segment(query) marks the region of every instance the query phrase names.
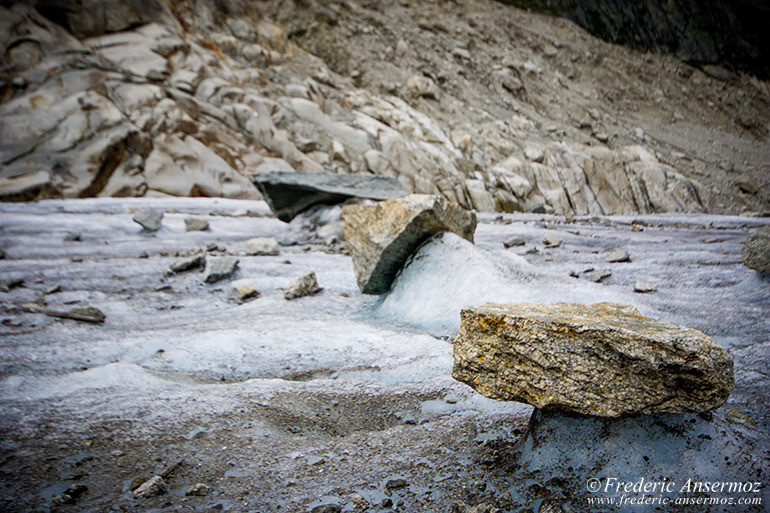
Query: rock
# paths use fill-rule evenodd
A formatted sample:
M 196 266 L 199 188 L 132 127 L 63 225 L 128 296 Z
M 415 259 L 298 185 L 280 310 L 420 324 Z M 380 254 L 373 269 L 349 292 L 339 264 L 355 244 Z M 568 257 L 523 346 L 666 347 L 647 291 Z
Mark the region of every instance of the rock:
M 129 489 L 132 491 L 134 491 L 147 481 L 145 478 L 141 477 L 135 477 L 130 484 Z
M 235 290 L 239 297 L 241 301 L 248 301 L 256 298 L 260 296 L 260 292 L 251 285 L 245 285 L 235 289 Z
M 546 248 L 556 248 L 562 245 L 563 241 L 563 236 L 558 233 L 550 233 L 544 237 L 543 242 Z
M 461 313 L 462 325 L 454 344 L 454 378 L 469 385 L 487 397 L 524 402 L 533 406 L 604 417 L 660 412 L 704 412 L 721 406 L 728 398 L 733 386 L 733 361 L 727 351 L 701 332 L 643 317 L 631 306 L 608 303 L 589 305 L 565 304 L 488 304 L 465 309 Z
M 317 204 L 334 204 L 341 203 L 351 198 L 382 200 L 392 199 L 404 196 L 406 193 L 398 181 L 389 177 L 366 175 L 341 175 L 329 173 L 308 173 L 271 172 L 254 174 L 252 178 L 253 182 L 262 194 L 275 215 L 284 222 L 289 222 L 299 213 Z
M 155 497 L 167 493 L 167 486 L 165 480 L 160 476 L 155 476 L 142 484 L 133 491 L 134 498 L 139 499 L 143 499 Z
M 310 272 L 296 280 L 282 289 L 286 300 L 290 300 L 317 293 L 321 290 L 317 282 L 316 276 L 314 272 Z
M 55 507 L 75 504 L 82 495 L 88 491 L 88 487 L 86 485 L 79 483 L 75 483 L 68 487 L 62 494 L 55 496 L 52 500 L 52 505 Z
M 634 287 L 634 292 L 639 293 L 648 293 L 657 291 L 657 284 L 641 281 L 636 281 Z
M 759 189 L 759 185 L 749 176 L 742 176 L 735 181 L 736 186 L 744 193 L 752 195 L 757 193 Z
M 742 259 L 745 266 L 763 274 L 770 274 L 770 226 L 764 226 L 757 229 L 744 243 L 741 250 Z
M 273 238 L 263 238 L 254 238 L 247 240 L 244 246 L 244 250 L 247 255 L 258 256 L 275 256 L 279 254 L 279 247 L 277 241 Z
M 503 243 L 504 247 L 507 248 L 522 246 L 526 244 L 526 242 L 523 238 L 516 236 L 506 239 Z
M 97 323 L 104 323 L 106 316 L 102 311 L 94 307 L 81 307 L 66 311 L 57 311 L 44 308 L 39 306 L 27 305 L 29 306 L 28 310 L 37 313 L 42 313 L 48 316 L 75 320 L 84 322 Z
M 133 221 L 141 225 L 145 230 L 153 232 L 159 230 L 161 226 L 164 213 L 161 211 L 150 209 L 141 209 L 133 216 Z
M 201 252 L 199 253 L 183 259 L 176 262 L 170 266 L 170 270 L 175 273 L 179 273 L 191 270 L 197 268 L 205 266 L 206 262 L 206 254 Z
M 187 217 L 184 219 L 186 231 L 207 231 L 209 228 L 209 224 L 208 220 L 201 218 L 191 217 Z
M 236 257 L 212 257 L 206 260 L 206 266 L 204 270 L 203 281 L 207 283 L 215 283 L 231 276 L 237 268 L 239 261 Z
M 542 214 L 546 213 L 546 206 L 544 202 L 536 200 L 531 200 L 526 203 L 523 207 L 524 212 L 538 213 Z
M 371 506 L 371 504 L 366 498 L 359 494 L 354 494 L 350 496 L 350 500 L 353 504 L 353 512 L 356 513 L 362 512 L 368 510 Z
M 404 488 L 408 486 L 408 482 L 405 479 L 400 478 L 394 479 L 386 481 L 385 488 L 388 490 L 392 490 Z
M 199 483 L 191 485 L 185 494 L 187 496 L 205 496 L 209 494 L 211 490 L 209 486 L 204 483 Z
M 73 241 L 80 241 L 81 239 L 81 232 L 68 232 L 65 236 L 63 240 L 66 241 L 72 242 Z
M 405 85 L 405 91 L 410 97 L 417 98 L 421 97 L 435 100 L 438 99 L 440 93 L 438 87 L 433 80 L 428 77 L 416 75 L 408 79 Z
M 380 294 L 388 291 L 395 276 L 412 253 L 431 236 L 437 233 L 450 231 L 472 242 L 476 226 L 476 214 L 470 213 L 442 198 L 426 195 L 411 195 L 404 198 L 380 202 L 375 205 L 343 205 L 343 215 L 345 238 L 352 258 L 359 287 L 364 294 Z
M 13 289 L 24 286 L 24 280 L 20 278 L 12 278 L 10 279 L 6 279 L 0 280 L 0 292 L 8 292 Z
M 334 504 L 326 504 L 320 505 L 312 508 L 311 513 L 340 513 L 342 510 L 341 506 Z
M 604 280 L 612 275 L 612 273 L 608 271 L 593 271 L 585 278 L 596 283 L 600 283 Z
M 614 263 L 629 262 L 631 261 L 629 253 L 626 250 L 616 249 L 611 251 L 605 260 L 609 263 Z

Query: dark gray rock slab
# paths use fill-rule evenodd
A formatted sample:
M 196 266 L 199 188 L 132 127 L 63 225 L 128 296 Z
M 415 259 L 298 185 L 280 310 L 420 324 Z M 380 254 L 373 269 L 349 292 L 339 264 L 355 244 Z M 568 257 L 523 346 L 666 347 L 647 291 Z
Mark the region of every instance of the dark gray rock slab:
M 352 198 L 379 200 L 394 199 L 408 194 L 394 178 L 372 175 L 313 173 L 271 172 L 252 175 L 252 182 L 262 194 L 276 217 L 285 222 L 289 222 L 298 214 L 317 204 L 338 204 Z

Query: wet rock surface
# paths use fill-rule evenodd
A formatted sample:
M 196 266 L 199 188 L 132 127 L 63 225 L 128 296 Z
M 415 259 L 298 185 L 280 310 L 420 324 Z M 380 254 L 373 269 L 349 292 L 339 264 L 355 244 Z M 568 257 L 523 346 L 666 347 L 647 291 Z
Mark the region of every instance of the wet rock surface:
M 113 509 L 127 510 L 305 512 L 330 503 L 352 512 L 363 496 L 372 512 L 401 504 L 402 511 L 449 511 L 452 506 L 536 512 L 546 500 L 569 511 L 593 513 L 586 480 L 604 476 L 655 479 L 685 476 L 711 481 L 762 481 L 770 460 L 766 401 L 768 354 L 767 282 L 741 263 L 740 246 L 763 218 L 683 215 L 616 216 L 480 215 L 474 245 L 456 236 L 410 264 L 436 263 L 436 251 L 444 247 L 451 259 L 421 280 L 402 272 L 400 309 L 391 317 L 376 317 L 379 299 L 359 293 L 351 259 L 319 242 L 282 246 L 281 256 L 242 257 L 233 281 L 204 286 L 196 272 L 164 277 L 177 256 L 199 247 L 240 248 L 252 237 L 271 237 L 283 242 L 289 226 L 272 217 L 263 202 L 202 198 L 104 198 L 0 205 L 2 219 L 0 277 L 25 283 L 0 294 L 0 510 L 11 512 L 44 511 L 75 482 L 89 488 L 68 510 L 99 513 Z M 646 316 L 701 330 L 726 348 L 735 361 L 735 387 L 726 405 L 707 415 L 658 414 L 577 425 L 571 419 L 545 422 L 533 450 L 525 443 L 532 407 L 488 399 L 452 378 L 452 331 L 435 333 L 404 312 L 444 318 L 440 306 L 474 288 L 510 294 L 514 297 L 477 297 L 478 301 L 592 302 L 611 301 L 632 304 Z M 45 296 L 46 308 L 62 311 L 93 304 L 106 314 L 105 324 L 82 323 L 21 309 L 57 283 L 62 291 Z M 632 262 L 616 266 L 602 285 L 568 277 L 564 269 L 602 268 L 607 250 L 620 246 L 634 248 Z M 500 243 L 513 235 L 538 244 L 549 231 L 543 224 L 553 224 L 564 236 L 564 245 L 521 258 Z M 187 461 L 166 478 L 168 493 L 150 499 L 133 499 L 131 482 L 159 475 L 182 458 Z M 166 208 L 163 230 L 146 238 L 126 213 L 127 208 Z M 282 286 L 313 270 L 325 292 L 309 298 L 285 301 Z M 217 210 L 215 232 L 186 232 L 183 217 Z M 247 283 L 262 292 L 257 301 L 235 302 L 232 289 Z M 659 284 L 655 294 L 633 294 L 636 279 Z M 492 274 L 488 258 L 495 256 L 516 272 Z M 204 496 L 183 495 L 195 483 L 208 483 L 212 492 Z M 409 300 L 411 294 L 432 289 L 438 302 Z M 88 236 L 78 243 L 64 242 L 63 235 L 75 228 Z M 438 280 L 452 269 L 469 281 Z M 400 478 L 409 486 L 388 490 L 386 483 Z M 765 504 L 745 506 L 750 513 L 761 513 Z M 460 304 L 446 316 L 459 322 Z M 262 217 L 233 215 L 240 211 L 255 211 Z
M 733 388 L 733 361 L 727 352 L 709 337 L 699 331 L 657 321 L 641 316 L 638 310 L 628 305 L 602 303 L 593 305 L 555 304 L 489 304 L 463 310 L 460 332 L 454 342 L 454 377 L 486 396 L 494 399 L 523 402 L 536 407 L 606 417 L 663 412 L 703 412 L 717 408 L 726 402 Z
M 362 292 L 366 294 L 379 294 L 387 292 L 396 274 L 415 250 L 432 235 L 446 231 L 454 233 L 472 242 L 476 226 L 475 213 L 465 211 L 460 207 L 438 197 L 425 195 L 411 195 L 401 199 L 381 202 L 374 205 L 347 205 L 342 208 L 346 242 L 352 257 L 358 283 Z

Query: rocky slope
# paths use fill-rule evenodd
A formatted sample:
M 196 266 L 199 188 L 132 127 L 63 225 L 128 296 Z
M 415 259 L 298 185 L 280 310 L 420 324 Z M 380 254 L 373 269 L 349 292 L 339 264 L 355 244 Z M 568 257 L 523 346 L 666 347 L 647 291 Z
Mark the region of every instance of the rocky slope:
M 159 0 L 151 3 L 61 0 L 0 6 L 0 43 L 3 49 L 0 115 L 0 199 L 21 200 L 50 197 L 129 196 L 219 196 L 258 199 L 258 193 L 246 178 L 252 173 L 274 170 L 376 174 L 396 177 L 410 192 L 438 194 L 479 211 L 538 211 L 581 214 L 673 212 L 677 211 L 733 213 L 768 210 L 770 92 L 765 81 L 723 72 L 716 78 L 667 56 L 642 54 L 597 40 L 567 20 L 531 13 L 489 0 L 463 2 L 347 1 L 336 3 Z

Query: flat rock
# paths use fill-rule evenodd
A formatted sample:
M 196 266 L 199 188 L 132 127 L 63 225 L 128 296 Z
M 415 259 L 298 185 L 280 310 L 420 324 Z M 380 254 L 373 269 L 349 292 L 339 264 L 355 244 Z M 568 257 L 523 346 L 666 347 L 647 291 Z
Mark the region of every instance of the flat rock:
M 133 221 L 141 225 L 146 231 L 156 231 L 160 229 L 164 214 L 162 211 L 150 209 L 141 209 L 132 217 Z
M 209 224 L 208 220 L 202 218 L 194 217 L 187 217 L 184 219 L 186 231 L 207 231 L 209 228 Z
M 651 283 L 642 281 L 636 281 L 634 287 L 634 292 L 641 293 L 648 293 L 657 291 L 657 286 L 655 283 Z
M 212 257 L 206 260 L 206 266 L 204 270 L 203 281 L 207 283 L 214 283 L 225 279 L 231 276 L 237 268 L 239 261 L 236 257 Z
M 359 288 L 366 294 L 381 294 L 388 291 L 395 276 L 413 252 L 433 234 L 450 231 L 473 243 L 477 216 L 442 198 L 428 195 L 411 195 L 400 199 L 379 202 L 375 205 L 343 205 L 343 216 L 345 236 L 353 262 Z
M 507 248 L 522 246 L 526 244 L 526 241 L 521 237 L 516 236 L 506 239 L 503 243 L 504 247 Z
M 744 242 L 741 252 L 744 265 L 760 273 L 770 273 L 770 226 L 764 226 L 759 228 Z
M 283 288 L 284 296 L 286 300 L 290 300 L 317 293 L 321 290 L 317 282 L 316 276 L 314 272 L 310 272 L 291 283 Z
M 407 194 L 397 180 L 389 177 L 370 175 L 341 175 L 328 173 L 267 172 L 252 175 L 252 182 L 262 194 L 273 212 L 281 221 L 288 222 L 301 212 L 317 204 L 334 204 L 341 203 L 351 198 L 357 198 L 377 200 L 386 200 L 401 197 Z
M 616 249 L 607 254 L 606 261 L 609 263 L 613 263 L 630 262 L 630 255 L 626 250 Z
M 240 300 L 245 302 L 256 298 L 260 296 L 260 292 L 251 285 L 244 285 L 235 289 L 235 290 L 238 295 Z
M 170 268 L 171 272 L 179 273 L 205 266 L 206 262 L 206 257 L 205 253 L 201 252 L 178 261 L 171 265 Z
M 258 237 L 247 240 L 244 246 L 244 250 L 247 255 L 258 256 L 276 256 L 280 252 L 278 242 L 273 238 Z
M 483 395 L 496 399 L 523 402 L 537 407 L 604 417 L 661 412 L 702 412 L 714 409 L 724 404 L 733 389 L 733 360 L 723 348 L 699 331 L 642 317 L 634 307 L 609 303 L 590 305 L 566 304 L 488 304 L 463 310 L 461 329 L 454 342 L 454 378 L 471 386 Z

